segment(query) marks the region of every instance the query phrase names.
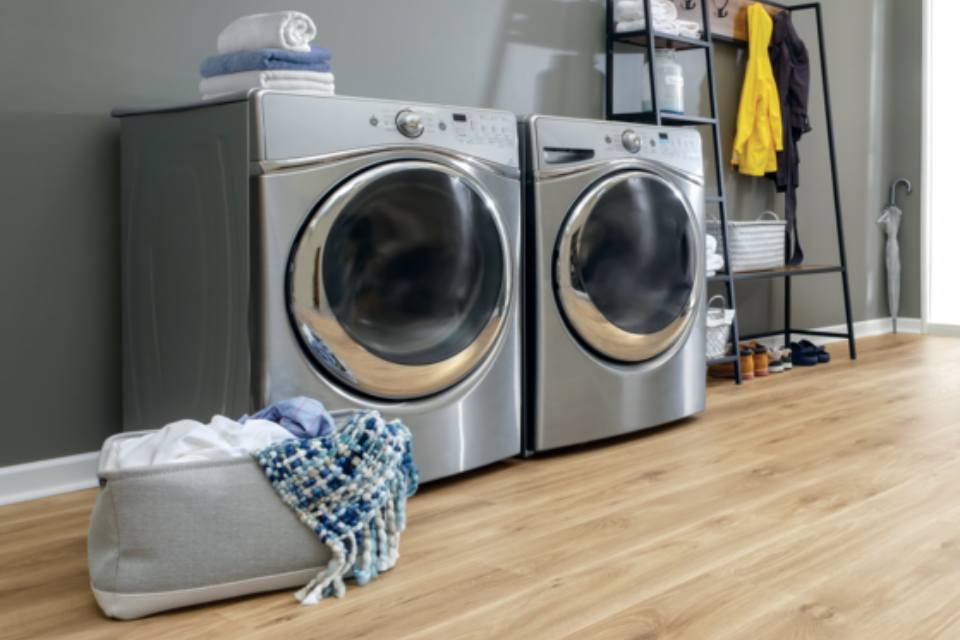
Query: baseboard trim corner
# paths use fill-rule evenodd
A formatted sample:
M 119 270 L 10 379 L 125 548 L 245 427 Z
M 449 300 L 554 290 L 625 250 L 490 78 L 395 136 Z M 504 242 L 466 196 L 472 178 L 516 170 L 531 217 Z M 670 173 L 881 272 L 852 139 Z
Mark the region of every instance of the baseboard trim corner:
M 15 465 L 0 467 L 0 506 L 96 487 L 98 483 L 97 476 L 97 465 L 99 452 L 85 453 Z

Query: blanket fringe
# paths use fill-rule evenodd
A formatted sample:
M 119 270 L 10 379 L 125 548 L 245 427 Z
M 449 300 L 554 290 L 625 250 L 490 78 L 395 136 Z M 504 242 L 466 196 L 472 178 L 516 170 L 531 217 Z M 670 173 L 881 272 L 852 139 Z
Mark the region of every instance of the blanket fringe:
M 316 604 L 325 597 L 333 596 L 339 598 L 345 595 L 345 578 L 352 576 L 359 585 L 363 586 L 380 573 L 392 569 L 399 559 L 399 547 L 402 519 L 397 517 L 397 502 L 391 499 L 376 514 L 364 530 L 360 545 L 353 533 L 348 534 L 343 541 L 333 540 L 327 542 L 334 556 L 324 569 L 304 587 L 295 594 L 300 603 L 307 606 Z
M 406 501 L 417 489 L 418 475 L 413 462 L 409 430 L 397 420 L 386 424 L 377 411 L 358 412 L 331 437 L 277 445 L 257 453 L 258 460 L 275 488 L 289 506 L 297 512 L 302 522 L 313 530 L 331 551 L 331 560 L 311 581 L 296 593 L 296 599 L 304 606 L 314 605 L 327 596 L 343 597 L 346 591 L 345 578 L 352 577 L 361 586 L 394 567 L 399 558 L 400 536 L 406 525 Z

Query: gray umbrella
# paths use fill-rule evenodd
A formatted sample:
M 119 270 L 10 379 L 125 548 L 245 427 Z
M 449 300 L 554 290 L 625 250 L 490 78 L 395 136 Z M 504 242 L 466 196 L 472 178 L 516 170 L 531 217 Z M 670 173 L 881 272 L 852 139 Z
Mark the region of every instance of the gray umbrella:
M 891 185 L 889 203 L 882 213 L 877 222 L 882 225 L 886 234 L 886 261 L 888 305 L 893 324 L 893 332 L 897 334 L 897 323 L 900 299 L 901 271 L 900 251 L 898 236 L 903 212 L 896 204 L 897 187 L 901 184 L 905 185 L 907 194 L 912 193 L 912 185 L 909 180 L 901 178 L 897 180 Z

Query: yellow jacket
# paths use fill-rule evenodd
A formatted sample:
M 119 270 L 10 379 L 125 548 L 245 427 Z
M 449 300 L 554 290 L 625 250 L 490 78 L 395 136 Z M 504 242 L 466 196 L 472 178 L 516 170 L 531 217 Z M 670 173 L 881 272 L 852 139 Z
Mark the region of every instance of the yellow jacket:
M 756 3 L 747 7 L 749 52 L 737 121 L 737 131 L 733 146 L 732 164 L 739 165 L 740 173 L 753 176 L 760 176 L 777 170 L 777 151 L 783 150 L 783 130 L 779 95 L 768 51 L 773 29 L 773 20 L 762 5 Z

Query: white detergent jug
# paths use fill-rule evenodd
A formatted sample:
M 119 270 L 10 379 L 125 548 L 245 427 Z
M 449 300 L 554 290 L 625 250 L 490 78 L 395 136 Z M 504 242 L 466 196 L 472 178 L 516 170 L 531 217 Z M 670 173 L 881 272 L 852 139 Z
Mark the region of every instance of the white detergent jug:
M 656 51 L 655 60 L 655 66 L 656 88 L 660 111 L 680 114 L 684 114 L 684 83 L 683 68 L 677 59 L 676 51 L 671 49 L 661 49 Z M 651 100 L 644 100 L 644 110 L 652 110 Z

